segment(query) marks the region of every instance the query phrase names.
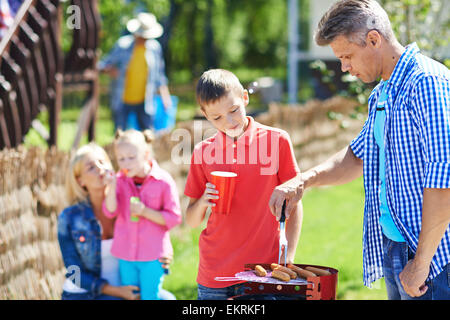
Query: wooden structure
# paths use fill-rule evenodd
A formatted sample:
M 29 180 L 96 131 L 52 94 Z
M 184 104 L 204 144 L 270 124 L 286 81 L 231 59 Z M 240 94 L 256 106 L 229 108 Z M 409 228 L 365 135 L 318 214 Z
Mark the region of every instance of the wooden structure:
M 72 46 L 70 50 L 64 58 L 64 89 L 67 91 L 85 91 L 86 95 L 78 125 L 78 129 L 73 144 L 74 149 L 78 146 L 83 133 L 87 131 L 89 142 L 95 139 L 95 127 L 96 117 L 99 101 L 99 74 L 96 66 L 97 64 L 99 41 L 99 36 L 101 25 L 101 19 L 99 14 L 96 0 L 71 0 L 71 5 L 76 6 L 81 14 L 79 18 L 79 28 L 74 28 Z
M 60 0 L 25 0 L 19 10 L 7 34 L 0 42 L 0 149 L 15 147 L 21 143 L 32 124 L 32 120 L 46 107 L 49 113 L 50 134 L 47 143 L 56 146 L 59 115 L 62 105 L 62 98 L 63 86 L 73 90 L 83 89 L 88 92 L 83 114 L 87 114 L 77 136 L 81 136 L 82 132 L 88 128 L 90 141 L 94 138 L 95 115 L 98 104 L 98 74 L 95 67 L 99 40 L 100 18 L 98 13 L 96 0 L 71 0 L 70 4 L 77 7 L 80 14 L 78 18 L 80 23 L 79 28 L 73 29 L 73 36 L 72 47 L 64 58 L 60 43 L 62 16 L 62 5 Z

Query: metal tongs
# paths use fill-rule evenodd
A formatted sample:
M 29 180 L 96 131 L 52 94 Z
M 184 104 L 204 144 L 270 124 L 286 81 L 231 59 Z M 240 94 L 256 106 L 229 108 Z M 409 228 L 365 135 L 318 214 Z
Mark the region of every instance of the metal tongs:
M 281 260 L 281 256 L 283 248 L 284 248 L 284 266 L 286 266 L 287 256 L 287 252 L 288 244 L 286 236 L 285 227 L 285 216 L 286 200 L 284 200 L 282 207 L 281 216 L 279 221 L 280 223 L 279 245 L 279 253 L 278 264 L 280 264 Z

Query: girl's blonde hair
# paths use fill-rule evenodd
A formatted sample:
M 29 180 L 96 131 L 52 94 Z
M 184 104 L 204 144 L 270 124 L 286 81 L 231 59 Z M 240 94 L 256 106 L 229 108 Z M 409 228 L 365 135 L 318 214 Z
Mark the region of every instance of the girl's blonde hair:
M 83 167 L 83 162 L 85 158 L 88 154 L 96 153 L 104 157 L 105 163 L 112 170 L 112 166 L 111 161 L 105 150 L 101 147 L 95 143 L 92 142 L 88 144 L 81 147 L 72 154 L 69 164 L 69 167 L 66 176 L 66 188 L 67 198 L 70 204 L 74 204 L 80 202 L 89 202 L 89 196 L 88 191 L 79 184 L 78 179 L 80 177 Z
M 143 131 L 142 132 L 134 129 L 131 129 L 123 131 L 119 129 L 116 131 L 114 145 L 117 146 L 117 144 L 124 142 L 133 144 L 138 147 L 144 147 L 152 153 L 151 143 L 152 143 L 154 139 L 154 135 L 152 131 L 148 129 Z

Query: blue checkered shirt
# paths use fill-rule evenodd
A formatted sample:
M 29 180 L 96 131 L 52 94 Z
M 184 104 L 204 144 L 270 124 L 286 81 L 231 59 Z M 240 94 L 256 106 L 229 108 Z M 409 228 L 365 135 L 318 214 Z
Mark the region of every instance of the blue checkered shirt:
M 392 74 L 386 85 L 388 100 L 386 106 L 386 117 L 384 137 L 385 149 L 386 190 L 389 209 L 395 224 L 411 249 L 416 252 L 421 225 L 423 194 L 424 188 L 450 188 L 450 72 L 445 66 L 421 54 L 417 45 L 413 43 L 407 47 L 396 65 Z M 382 266 L 383 262 L 382 231 L 379 223 L 380 215 L 380 182 L 378 174 L 378 148 L 373 133 L 377 102 L 383 85 L 383 80 L 372 92 L 368 100 L 369 114 L 361 132 L 349 145 L 357 157 L 363 160 L 365 199 L 363 235 L 363 272 L 364 284 L 370 287 L 372 282 L 383 277 Z M 432 260 L 429 279 L 436 277 L 450 261 L 450 228 L 448 226 Z

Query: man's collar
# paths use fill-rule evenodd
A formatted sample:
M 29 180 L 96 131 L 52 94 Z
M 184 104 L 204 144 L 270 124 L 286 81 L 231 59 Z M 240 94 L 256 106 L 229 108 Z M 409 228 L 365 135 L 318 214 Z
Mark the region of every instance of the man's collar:
M 416 54 L 420 52 L 420 50 L 415 42 L 406 47 L 405 50 L 398 61 L 387 83 L 398 87 L 402 84 L 403 80 L 408 68 L 408 66 Z

